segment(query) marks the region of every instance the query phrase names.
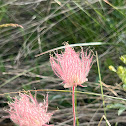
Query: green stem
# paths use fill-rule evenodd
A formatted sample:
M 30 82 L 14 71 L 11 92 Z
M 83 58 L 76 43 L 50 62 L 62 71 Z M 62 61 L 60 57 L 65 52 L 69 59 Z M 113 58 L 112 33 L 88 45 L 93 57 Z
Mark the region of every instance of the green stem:
M 96 56 L 98 69 L 99 78 L 101 90 L 102 97 L 104 110 L 105 117 L 107 118 L 106 115 L 105 105 L 104 98 L 103 88 L 101 78 L 100 68 L 99 64 L 98 55 L 96 51 Z M 107 124 L 106 123 L 106 125 L 107 125 Z

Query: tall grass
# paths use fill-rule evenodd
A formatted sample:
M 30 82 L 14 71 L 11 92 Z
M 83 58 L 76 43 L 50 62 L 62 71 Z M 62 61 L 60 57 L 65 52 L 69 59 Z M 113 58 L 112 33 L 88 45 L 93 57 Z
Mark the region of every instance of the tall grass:
M 100 71 L 102 77 L 104 92 L 103 97 L 104 95 L 104 101 L 106 105 L 119 102 L 125 104 L 125 93 L 119 83 L 120 81 L 116 75 L 109 71 L 108 66 L 113 65 L 115 66 L 121 62 L 118 59 L 119 56 L 126 53 L 126 36 L 125 38 L 126 30 L 125 26 L 126 22 L 126 15 L 125 17 L 126 10 L 124 5 L 126 4 L 125 0 L 117 1 L 108 1 L 111 3 L 109 4 L 101 0 L 93 0 L 95 1 L 87 0 L 86 1 L 80 0 L 75 1 L 67 0 L 46 0 L 48 1 L 39 0 L 33 1 L 29 0 L 21 2 L 20 0 L 16 1 L 11 0 L 9 1 L 0 1 L 0 24 L 6 24 L 10 23 L 22 25 L 25 29 L 23 30 L 19 28 L 10 27 L 4 28 L 0 28 L 0 88 L 1 86 L 0 94 L 12 92 L 16 92 L 25 88 L 25 90 L 41 89 L 46 90 L 49 94 L 50 105 L 52 110 L 57 110 L 53 117 L 52 122 L 56 125 L 72 125 L 72 117 L 70 97 L 70 93 L 65 91 L 61 93 L 57 91 L 56 93 L 49 91 L 52 90 L 63 90 L 62 86 L 58 85 L 61 81 L 60 79 L 56 78 L 51 70 L 49 62 L 49 54 L 47 53 L 38 57 L 34 56 L 47 51 L 50 52 L 54 49 L 61 51 L 63 41 L 69 41 L 69 44 L 73 44 L 76 50 L 80 50 L 78 46 L 89 45 L 91 49 L 98 52 L 99 57 L 99 61 Z M 90 72 L 89 77 L 89 82 L 85 83 L 87 86 L 87 88 L 77 88 L 81 93 L 76 93 L 78 100 L 77 105 L 79 126 L 90 125 L 98 125 L 100 120 L 104 114 L 104 111 L 101 105 L 102 101 L 100 91 L 99 77 L 97 69 L 96 61 L 94 58 L 94 64 Z M 107 110 L 106 112 L 109 123 L 113 125 L 121 125 L 122 122 L 125 126 L 126 121 L 122 118 L 120 121 L 121 116 L 125 118 L 124 114 L 117 117 L 116 110 Z M 7 102 L 7 99 L 4 95 L 0 95 L 1 99 L 0 101 L 2 107 L 7 105 L 1 101 Z M 44 91 L 38 92 L 39 98 L 41 98 Z M 105 125 L 105 120 L 101 120 L 101 125 Z M 4 112 L 0 115 L 3 116 Z M 9 94 L 12 96 L 15 94 Z

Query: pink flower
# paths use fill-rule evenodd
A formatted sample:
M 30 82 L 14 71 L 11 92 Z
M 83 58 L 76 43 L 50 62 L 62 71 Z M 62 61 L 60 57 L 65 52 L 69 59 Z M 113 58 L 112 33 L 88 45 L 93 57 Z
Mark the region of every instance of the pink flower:
M 14 102 L 10 103 L 9 104 L 10 109 L 9 112 L 10 116 L 9 116 L 12 121 L 16 124 L 20 126 L 49 126 L 45 123 L 48 123 L 51 117 L 52 113 L 47 113 L 48 105 L 48 96 L 47 94 L 46 101 L 44 99 L 44 103 L 38 103 L 35 96 L 35 98 L 34 99 L 32 95 L 31 96 L 31 92 L 29 95 L 20 93 L 20 99 L 14 98 Z
M 88 56 L 87 54 L 87 50 L 85 53 L 82 48 L 80 53 L 76 53 L 68 44 L 67 42 L 65 49 L 65 52 L 61 54 L 55 53 L 55 56 L 57 57 L 50 56 L 50 62 L 53 70 L 56 75 L 63 80 L 64 86 L 64 88 L 69 88 L 74 86 L 76 87 L 78 85 L 83 86 L 80 84 L 82 84 L 86 81 L 88 81 L 87 77 L 90 70 L 93 56 L 91 56 L 91 52 L 89 52 Z

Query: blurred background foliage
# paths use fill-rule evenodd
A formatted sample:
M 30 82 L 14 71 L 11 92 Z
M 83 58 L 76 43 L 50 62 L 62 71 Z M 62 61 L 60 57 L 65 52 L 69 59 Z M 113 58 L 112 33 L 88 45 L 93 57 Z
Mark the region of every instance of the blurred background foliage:
M 49 53 L 35 58 L 36 55 L 54 48 L 62 46 L 64 41 L 69 41 L 69 44 L 81 43 L 102 42 L 107 44 L 90 46 L 91 49 L 98 52 L 101 74 L 103 83 L 104 93 L 108 95 L 125 98 L 125 92 L 123 89 L 121 77 L 110 71 L 108 68 L 111 65 L 116 67 L 120 66 L 126 66 L 118 58 L 126 54 L 126 0 L 108 0 L 112 4 L 107 3 L 102 0 L 39 0 L 0 0 L 0 25 L 12 23 L 21 25 L 24 29 L 17 27 L 4 27 L 0 28 L 0 81 L 1 87 L 0 94 L 22 90 L 41 89 L 64 89 L 62 85 L 59 85 L 62 81 L 56 77 L 51 69 L 49 61 Z M 96 96 L 84 94 L 77 94 L 78 100 L 78 110 L 79 126 L 85 126 L 89 125 L 93 126 L 98 125 L 99 121 L 102 117 L 103 114 L 102 101 L 100 96 Z M 71 125 L 72 120 L 71 99 L 71 93 L 49 92 L 50 108 L 52 110 L 58 109 L 52 119 L 52 123 L 58 126 L 61 125 Z M 107 108 L 115 108 L 108 110 L 108 121 L 113 125 L 124 126 L 126 123 L 125 102 L 116 100 L 116 99 L 105 98 L 105 104 L 110 106 Z M 98 76 L 96 60 L 94 56 L 94 63 L 88 77 L 89 82 L 85 83 L 88 87 L 84 88 L 78 87 L 77 90 L 88 92 L 100 93 L 99 76 Z M 0 95 L 0 111 L 2 112 L 1 117 L 7 114 L 3 111 L 3 107 L 7 106 L 7 102 L 8 98 L 6 96 Z M 8 126 L 11 122 L 0 117 L 1 124 L 9 122 Z M 41 101 L 44 92 L 38 92 L 38 98 Z M 123 110 L 120 113 L 115 111 L 120 109 L 118 102 L 120 103 Z M 79 51 L 81 47 L 76 47 L 75 50 Z M 105 125 L 105 120 L 103 120 L 101 125 Z M 15 96 L 15 94 L 10 94 L 11 96 Z

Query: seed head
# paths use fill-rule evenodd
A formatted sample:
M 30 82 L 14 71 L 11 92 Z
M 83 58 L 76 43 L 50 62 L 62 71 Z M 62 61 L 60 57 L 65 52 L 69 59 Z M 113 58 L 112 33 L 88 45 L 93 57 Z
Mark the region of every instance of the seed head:
M 48 126 L 47 124 L 49 121 L 52 115 L 52 113 L 47 113 L 48 105 L 48 94 L 46 97 L 46 102 L 44 99 L 44 103 L 38 103 L 35 96 L 35 98 L 34 99 L 32 95 L 31 96 L 31 92 L 29 95 L 21 93 L 20 94 L 20 98 L 18 99 L 19 98 L 14 98 L 14 102 L 10 103 L 9 104 L 10 110 L 8 111 L 10 115 L 11 116 L 9 116 L 12 121 L 16 124 L 20 126 Z
M 71 48 L 68 44 L 67 42 L 65 49 L 65 52 L 60 53 L 62 54 L 55 53 L 55 57 L 54 58 L 51 54 L 50 57 L 50 62 L 53 70 L 56 75 L 63 80 L 64 86 L 64 88 L 68 88 L 79 85 L 82 86 L 81 84 L 82 84 L 87 81 L 88 81 L 87 77 L 90 70 L 93 56 L 91 56 L 91 52 L 90 51 L 88 55 L 86 50 L 86 52 L 84 52 L 82 47 L 81 52 L 78 53 L 74 51 L 75 50 Z

